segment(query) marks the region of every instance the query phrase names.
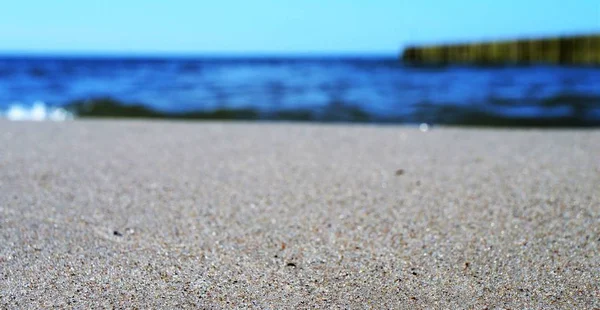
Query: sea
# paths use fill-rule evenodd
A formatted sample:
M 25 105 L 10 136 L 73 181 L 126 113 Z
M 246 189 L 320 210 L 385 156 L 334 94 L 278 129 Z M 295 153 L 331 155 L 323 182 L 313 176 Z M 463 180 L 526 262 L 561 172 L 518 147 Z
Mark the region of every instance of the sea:
M 185 57 L 147 57 L 19 56 L 0 56 L 0 117 L 15 120 L 66 120 L 90 117 L 164 118 L 194 120 L 229 120 L 363 123 L 498 126 L 575 127 L 600 126 L 600 67 L 558 66 L 554 65 L 452 66 L 414 66 L 402 63 L 396 56 L 223 57 L 219 56 Z

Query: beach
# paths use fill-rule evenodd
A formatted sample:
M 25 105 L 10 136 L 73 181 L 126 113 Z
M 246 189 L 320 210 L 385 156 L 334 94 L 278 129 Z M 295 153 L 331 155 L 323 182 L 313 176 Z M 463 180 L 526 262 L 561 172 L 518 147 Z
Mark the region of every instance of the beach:
M 433 127 L 426 132 L 410 126 L 245 122 L 200 122 L 129 120 L 78 120 L 62 122 L 0 122 L 0 308 L 248 308 L 447 309 L 600 308 L 600 129 L 532 129 Z

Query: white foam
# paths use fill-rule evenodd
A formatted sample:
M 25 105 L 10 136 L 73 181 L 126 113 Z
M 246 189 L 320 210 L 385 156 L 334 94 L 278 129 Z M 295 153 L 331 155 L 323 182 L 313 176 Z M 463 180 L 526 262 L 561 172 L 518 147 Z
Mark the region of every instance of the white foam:
M 31 106 L 27 107 L 18 102 L 13 104 L 3 112 L 0 111 L 0 117 L 15 121 L 43 121 L 47 120 L 54 121 L 62 121 L 74 119 L 74 115 L 70 112 L 62 108 L 48 107 L 43 101 L 37 101 Z

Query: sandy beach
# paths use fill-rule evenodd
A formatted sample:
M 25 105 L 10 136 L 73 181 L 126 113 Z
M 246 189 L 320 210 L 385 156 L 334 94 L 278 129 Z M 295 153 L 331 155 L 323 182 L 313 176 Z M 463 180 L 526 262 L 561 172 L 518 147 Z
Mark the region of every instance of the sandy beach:
M 398 126 L 88 120 L 64 122 L 0 122 L 0 308 L 213 308 L 440 309 L 600 309 L 600 130 L 540 130 L 457 128 L 436 128 L 424 133 L 415 127 Z

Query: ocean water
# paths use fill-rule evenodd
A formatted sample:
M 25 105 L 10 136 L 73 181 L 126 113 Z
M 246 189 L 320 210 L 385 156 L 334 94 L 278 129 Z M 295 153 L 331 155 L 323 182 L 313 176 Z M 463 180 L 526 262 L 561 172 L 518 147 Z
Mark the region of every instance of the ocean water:
M 229 58 L 225 57 L 175 58 L 148 58 L 18 57 L 0 57 L 0 116 L 12 119 L 46 119 L 63 120 L 80 117 L 143 117 L 158 118 L 280 120 L 334 122 L 415 123 L 468 125 L 545 126 L 600 126 L 600 67 L 519 66 L 483 67 L 456 66 L 434 67 L 413 67 L 404 65 L 395 57 L 311 57 L 289 58 L 279 57 Z

